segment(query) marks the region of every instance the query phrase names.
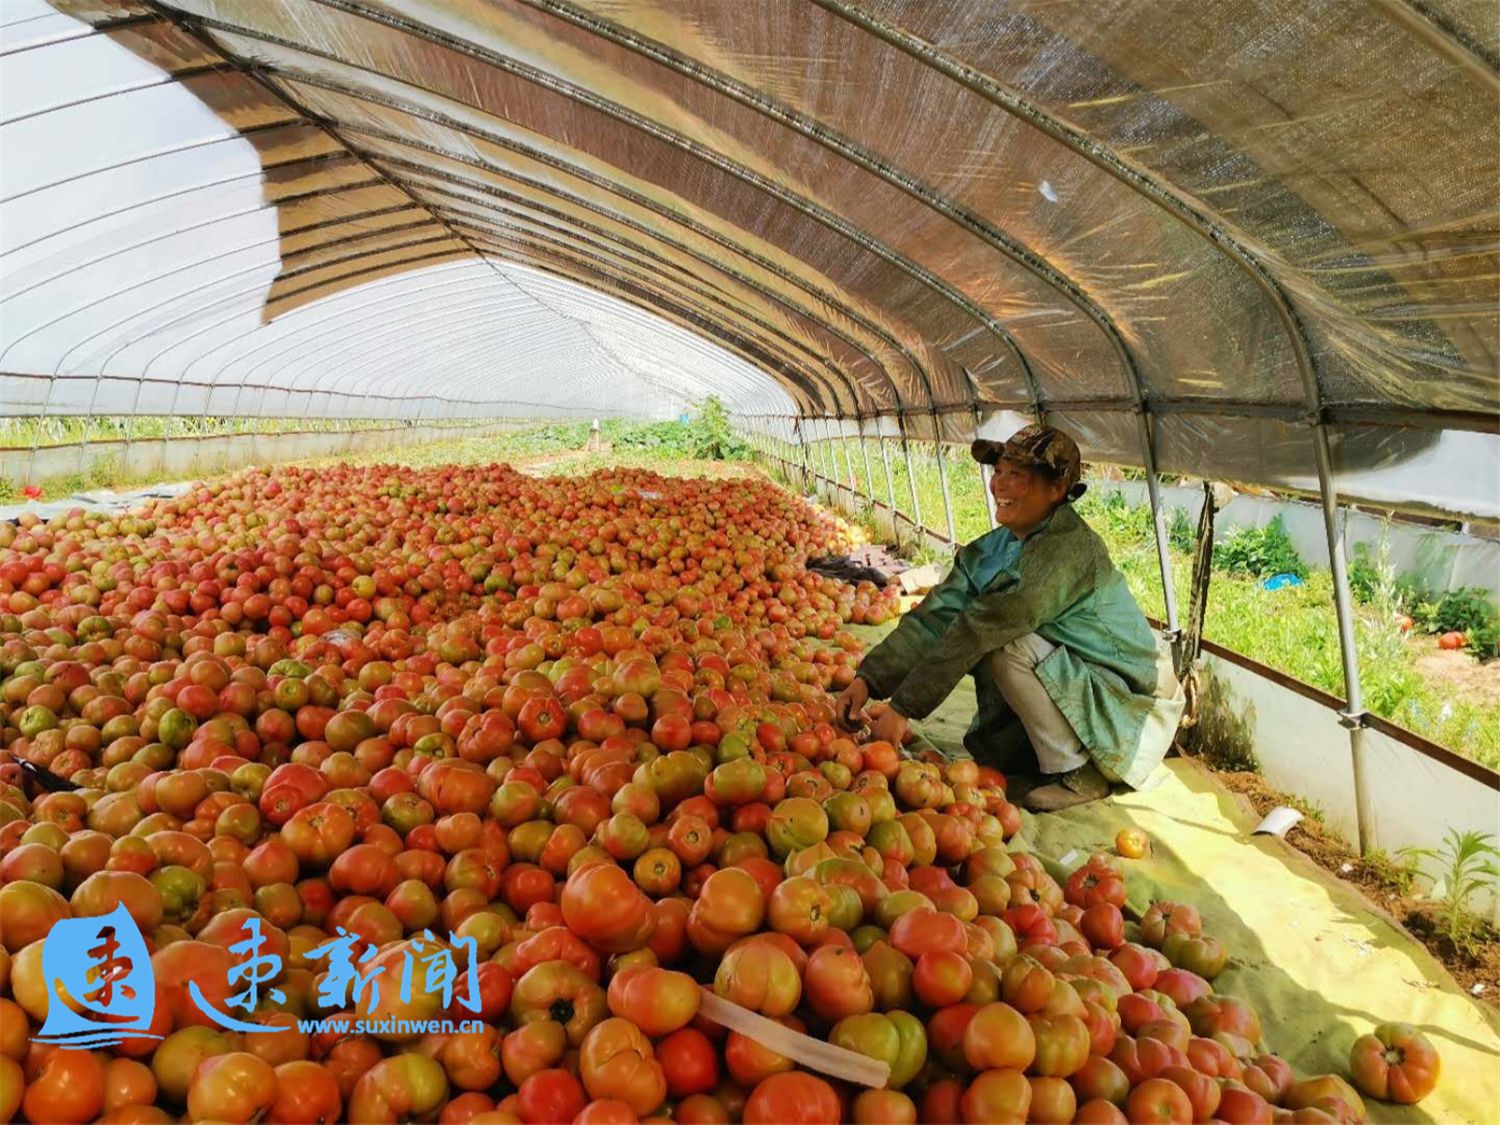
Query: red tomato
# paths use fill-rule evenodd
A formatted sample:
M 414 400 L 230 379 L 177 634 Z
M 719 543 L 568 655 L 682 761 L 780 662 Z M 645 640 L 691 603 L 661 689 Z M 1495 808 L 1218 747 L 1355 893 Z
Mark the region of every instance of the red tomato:
M 653 1039 L 664 1036 L 687 1026 L 696 1016 L 702 994 L 697 982 L 687 974 L 650 966 L 622 968 L 611 978 L 607 992 L 607 1002 L 612 1013 L 633 1023 Z
M 1149 1078 L 1133 1088 L 1126 1102 L 1126 1113 L 1133 1124 L 1148 1125 L 1158 1122 L 1168 1125 L 1191 1125 L 1195 1119 L 1193 1106 L 1187 1095 L 1179 1086 L 1164 1078 Z
M 745 1125 L 838 1125 L 842 1118 L 842 1107 L 835 1091 L 826 1081 L 805 1073 L 790 1072 L 771 1075 L 757 1084 L 746 1101 L 742 1119 Z
M 564 886 L 559 900 L 565 921 L 570 928 L 602 951 L 610 953 L 622 953 L 641 948 L 648 944 L 655 927 L 655 919 L 650 902 L 623 870 L 610 864 L 602 863 L 583 867 L 573 873 Z
M 718 1086 L 720 1078 L 718 1055 L 713 1043 L 701 1032 L 694 1028 L 684 1027 L 663 1038 L 656 1046 L 656 1057 L 662 1068 L 670 1095 L 675 1098 L 685 1098 L 695 1094 L 708 1093 Z
M 589 1032 L 580 1048 L 579 1071 L 585 1088 L 592 1099 L 615 1099 L 625 1102 L 639 1116 L 645 1116 L 657 1109 L 666 1098 L 667 1086 L 661 1065 L 655 1059 L 651 1044 L 638 1027 L 626 1020 L 611 1017 L 602 1021 Z
M 522 1121 L 529 1125 L 568 1125 L 587 1105 L 587 1097 L 577 1078 L 562 1069 L 546 1069 L 530 1076 L 520 1084 L 517 1096 L 517 1106 Z
M 832 1022 L 851 1016 L 872 1011 L 875 1006 L 872 980 L 864 960 L 851 946 L 827 945 L 812 951 L 804 971 L 804 987 L 810 1006 L 822 1018 Z

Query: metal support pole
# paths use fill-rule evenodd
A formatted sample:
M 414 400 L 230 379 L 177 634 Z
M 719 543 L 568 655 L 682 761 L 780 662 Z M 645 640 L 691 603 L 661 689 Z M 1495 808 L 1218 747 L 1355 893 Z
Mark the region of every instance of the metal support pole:
M 925 530 L 919 497 L 915 479 L 915 472 L 911 454 L 909 437 L 903 415 L 898 413 L 897 417 L 901 438 L 901 442 L 907 471 L 912 503 L 912 513 L 915 526 L 921 531 Z
M 144 376 L 136 379 L 136 389 L 130 411 L 126 416 L 125 427 L 125 442 L 123 458 L 123 468 L 126 473 L 130 472 L 133 466 L 131 455 L 134 437 L 135 423 L 139 408 L 144 384 Z
M 817 418 L 806 418 L 805 432 L 813 443 L 809 451 L 814 475 L 813 482 L 813 489 L 815 493 L 821 495 L 822 488 L 821 479 L 825 474 L 826 463 L 823 456 L 824 452 L 817 434 L 816 424 Z
M 95 378 L 93 391 L 91 395 L 87 417 L 92 427 L 97 417 L 97 407 L 99 391 L 103 380 L 102 375 Z M 91 441 L 86 439 L 80 442 L 80 449 L 75 471 L 82 475 L 86 468 L 86 457 Z M 123 478 L 125 467 L 122 463 L 120 470 Z
M 841 480 L 836 444 L 836 438 L 832 424 L 832 419 L 825 416 L 823 420 L 827 459 L 829 484 L 832 490 L 831 497 L 836 504 Z
M 804 431 L 811 444 L 807 451 L 807 455 L 813 469 L 813 493 L 822 493 L 823 457 L 823 451 L 817 438 L 817 428 L 813 424 L 818 419 L 805 419 L 805 426 Z
M 830 419 L 828 427 L 830 435 L 830 452 L 834 470 L 835 503 L 842 503 L 838 498 L 839 489 L 850 491 L 852 497 L 852 467 L 843 433 L 842 420 L 838 418 L 839 424 L 836 430 Z M 839 463 L 840 453 L 843 457 L 843 467 Z
M 1361 856 L 1367 854 L 1373 845 L 1370 837 L 1373 815 L 1370 809 L 1363 738 L 1368 715 L 1363 705 L 1356 636 L 1343 539 L 1338 523 L 1337 493 L 1326 427 L 1320 420 L 1313 423 L 1315 454 L 1329 555 L 1347 705 L 1340 715 L 1340 723 L 1349 730 L 1354 783 L 1358 845 Z
M 1140 431 L 1144 464 L 1160 571 L 1162 577 L 1165 613 L 1166 637 L 1168 643 L 1175 646 L 1181 638 L 1181 634 L 1169 547 L 1169 539 L 1160 497 L 1158 475 L 1156 470 L 1153 435 L 1149 416 L 1142 410 L 1137 413 Z
M 361 421 L 368 421 L 369 400 L 373 391 L 367 391 L 361 401 L 359 412 L 359 417 Z M 355 447 L 355 433 L 351 427 L 350 439 L 347 447 L 351 450 Z
M 993 531 L 998 525 L 994 500 L 990 487 L 992 472 L 991 467 L 985 464 L 979 464 L 980 479 L 990 526 Z M 978 439 L 981 420 L 977 404 L 972 407 L 975 427 L 975 438 Z
M 830 500 L 836 504 L 839 490 L 839 470 L 833 430 L 830 419 L 825 416 L 823 420 L 824 438 L 826 461 L 826 474 L 830 490 Z
M 46 424 L 57 380 L 57 376 L 55 372 L 49 377 L 47 394 L 35 428 L 33 441 L 23 482 L 24 485 L 34 485 L 38 483 L 34 478 L 36 460 L 43 430 Z
M 852 495 L 858 495 L 857 478 L 849 447 L 849 440 L 842 423 L 844 419 L 840 419 L 838 440 L 840 449 L 843 455 L 848 485 Z
M 793 422 L 793 434 L 796 438 L 801 455 L 804 491 L 810 491 L 813 487 L 813 480 L 803 423 L 803 419 L 799 418 Z
M 877 417 L 876 438 L 882 457 L 888 502 L 891 512 L 894 532 L 896 513 L 896 505 L 889 451 L 889 443 L 885 436 L 880 432 L 879 420 Z
M 857 438 L 862 457 L 862 461 L 864 469 L 865 495 L 873 500 L 874 491 L 873 486 L 873 478 L 868 448 L 864 432 L 863 417 L 858 417 L 857 422 Z
M 933 416 L 936 455 L 946 519 L 948 538 L 952 547 L 956 549 L 958 544 L 954 515 L 946 469 L 946 460 L 943 454 L 943 444 L 941 432 L 941 421 L 937 413 L 933 412 Z

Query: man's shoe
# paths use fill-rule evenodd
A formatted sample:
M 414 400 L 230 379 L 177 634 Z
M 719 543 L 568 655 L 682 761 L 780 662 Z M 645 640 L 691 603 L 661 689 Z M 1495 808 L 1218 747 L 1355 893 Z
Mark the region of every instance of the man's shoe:
M 1048 785 L 1055 780 L 1055 775 L 1047 775 L 1034 772 L 1006 773 L 1005 797 L 1009 802 L 1022 807 L 1028 795 L 1040 788 Z
M 1110 784 L 1091 762 L 1058 776 L 1054 782 L 1035 789 L 1025 796 L 1022 802 L 1023 806 L 1033 812 L 1055 812 L 1099 799 L 1108 795 L 1110 791 Z

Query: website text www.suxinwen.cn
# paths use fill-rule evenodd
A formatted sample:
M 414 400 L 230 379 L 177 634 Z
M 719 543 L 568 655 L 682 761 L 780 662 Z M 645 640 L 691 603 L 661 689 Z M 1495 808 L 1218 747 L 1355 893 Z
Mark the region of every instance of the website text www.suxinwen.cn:
M 397 1019 L 366 1019 L 351 1021 L 344 1019 L 298 1019 L 297 1025 L 300 1032 L 314 1035 L 329 1032 L 339 1032 L 364 1035 L 390 1035 L 459 1034 L 483 1031 L 484 1021 L 476 1019 L 462 1020 L 439 1019 L 419 1020 Z

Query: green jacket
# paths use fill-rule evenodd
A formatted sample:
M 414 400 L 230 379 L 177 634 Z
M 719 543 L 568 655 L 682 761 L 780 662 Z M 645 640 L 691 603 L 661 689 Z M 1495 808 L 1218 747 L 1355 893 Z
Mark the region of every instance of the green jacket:
M 1068 504 L 1064 504 L 1022 541 L 1006 528 L 997 528 L 960 549 L 950 573 L 900 623 L 893 633 L 865 656 L 859 670 L 875 697 L 888 697 L 899 712 L 920 719 L 938 707 L 966 673 L 974 673 L 979 709 L 971 732 L 1015 720 L 994 682 L 981 671 L 984 657 L 1033 631 L 1058 647 L 1037 669 L 1039 679 L 1105 775 L 1138 787 L 1166 755 L 1184 702 L 1169 659 L 1099 537 Z

